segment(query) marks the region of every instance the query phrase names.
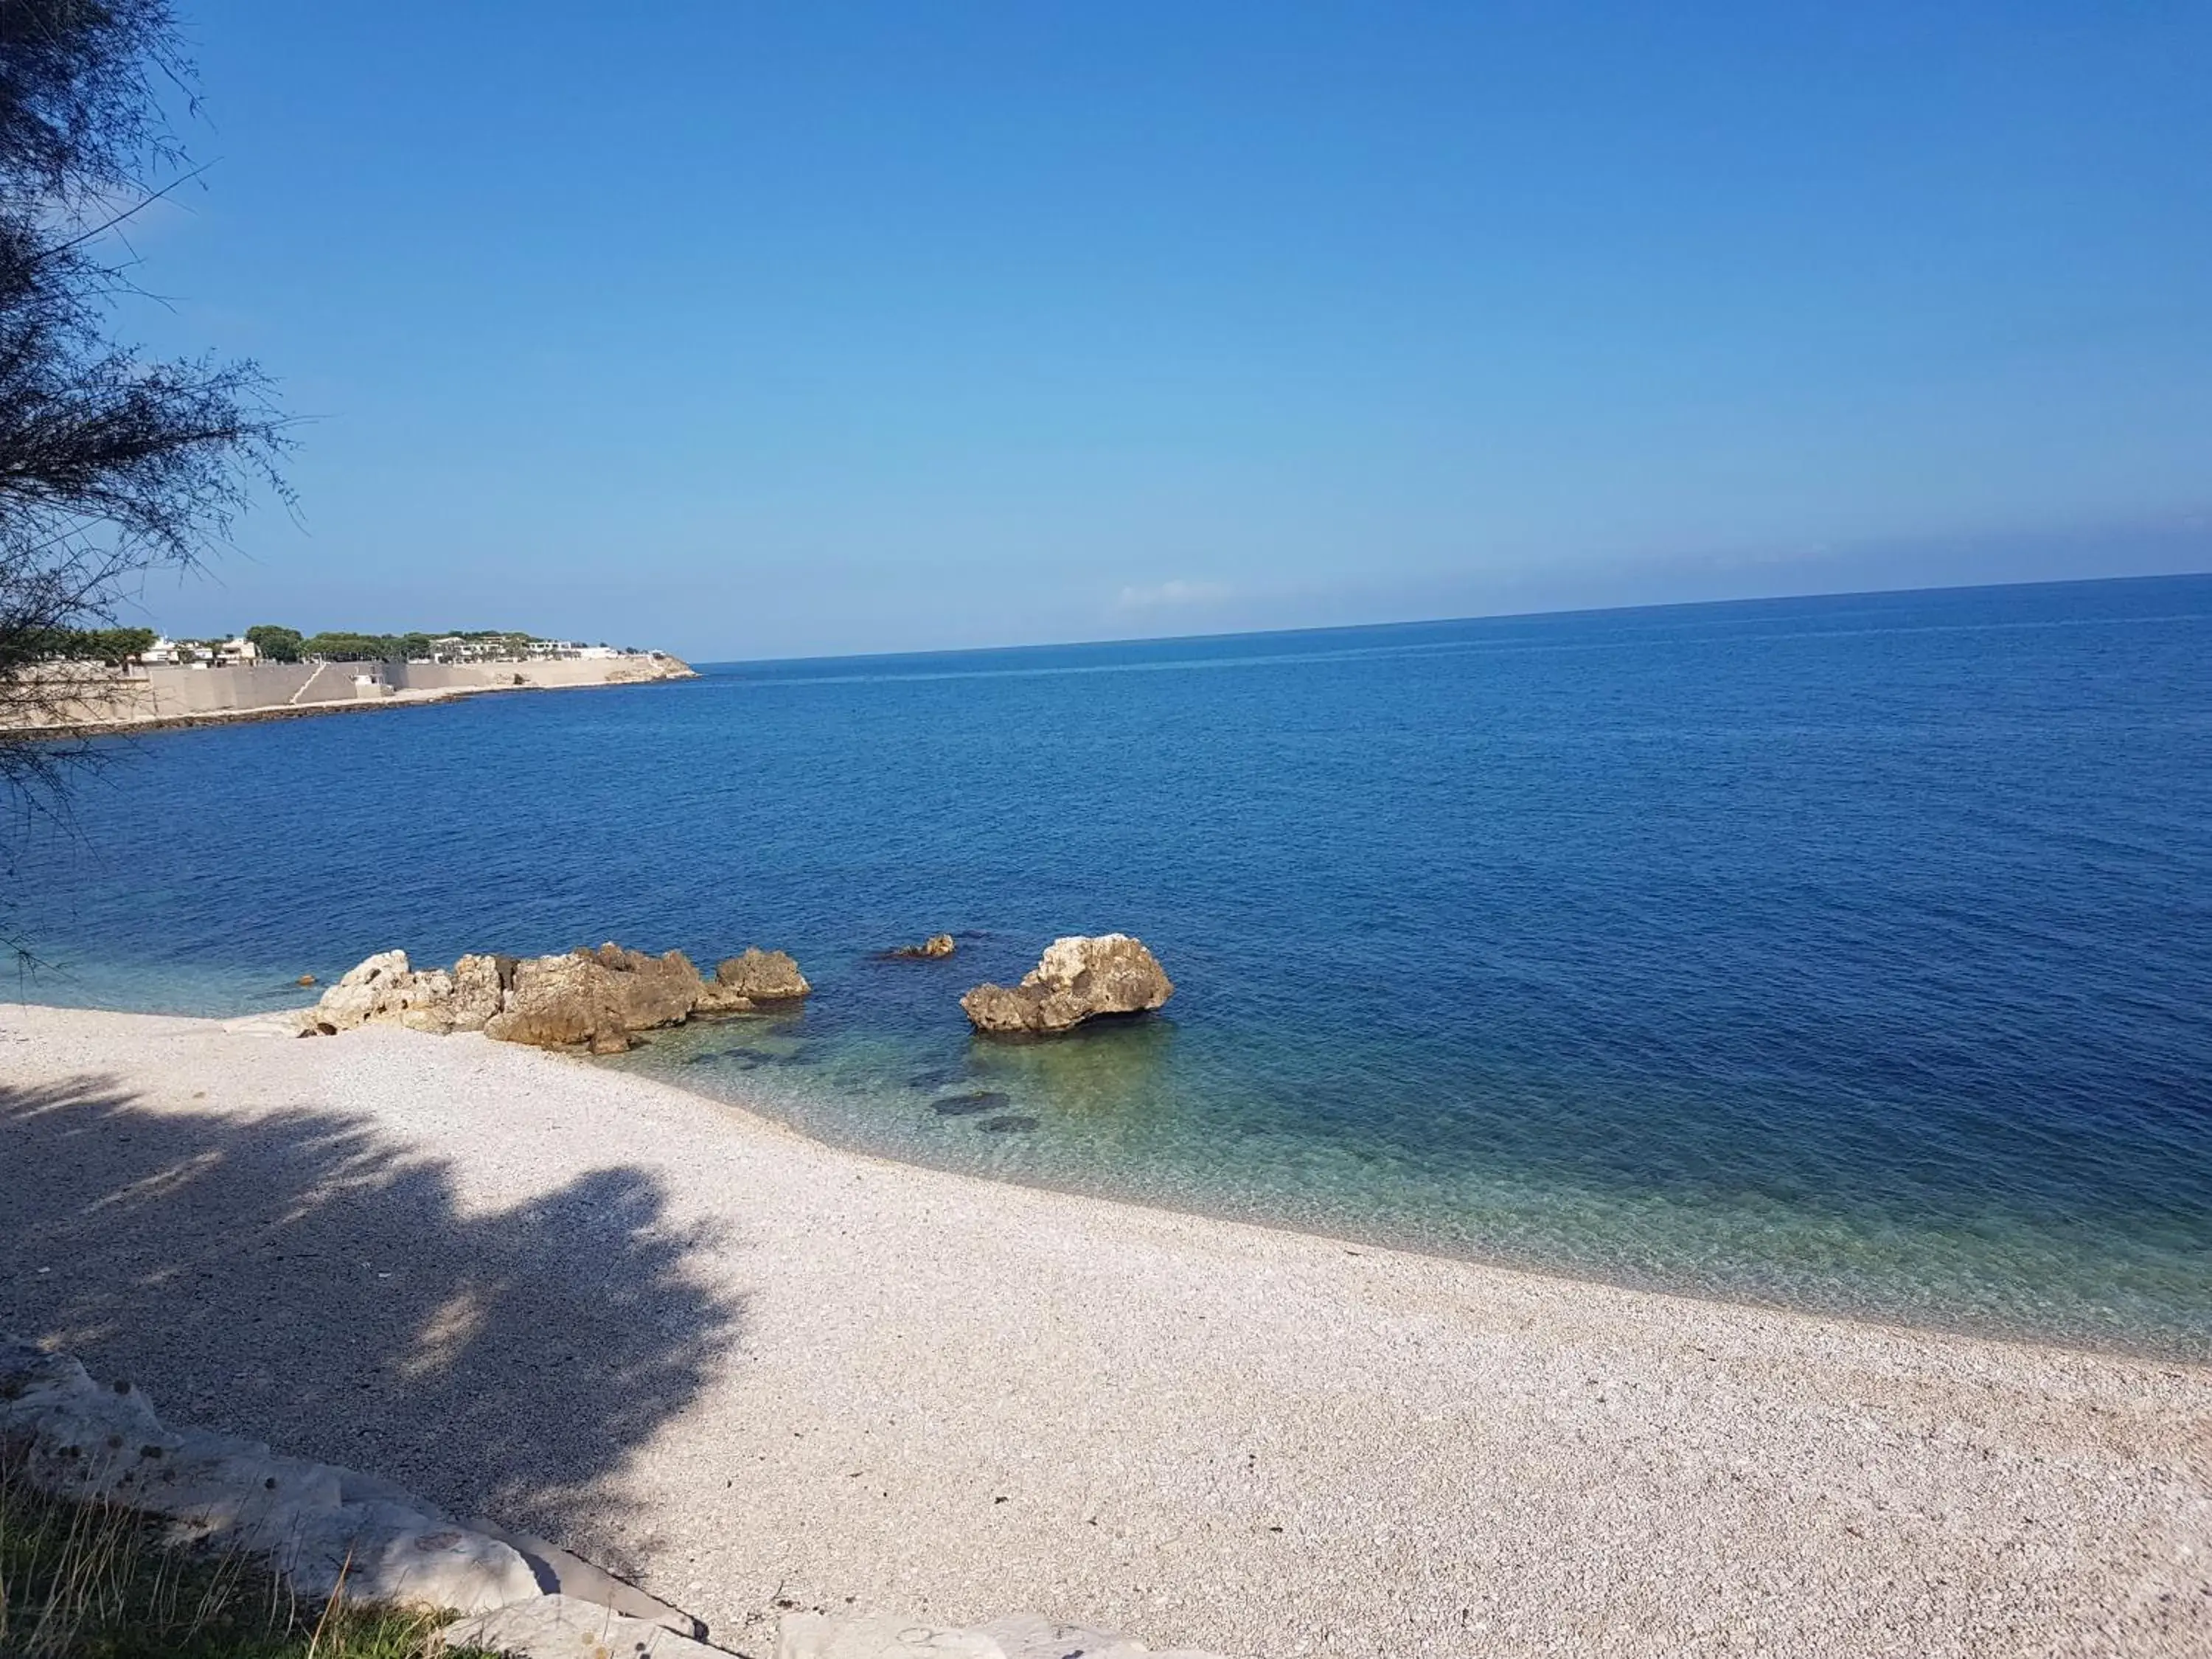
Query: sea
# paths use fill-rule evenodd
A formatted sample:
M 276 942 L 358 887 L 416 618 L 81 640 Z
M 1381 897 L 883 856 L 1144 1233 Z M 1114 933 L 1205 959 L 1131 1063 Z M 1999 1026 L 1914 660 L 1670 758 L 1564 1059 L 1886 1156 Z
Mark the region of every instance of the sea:
M 817 989 L 799 1008 L 662 1033 L 615 1065 L 765 1113 L 823 1140 L 920 1164 L 1605 1281 L 1889 1322 L 2197 1361 L 2212 1358 L 2212 576 L 1789 599 L 1112 644 L 716 665 L 684 683 L 484 697 L 384 713 L 160 732 L 102 744 L 64 813 L 21 815 L 8 827 L 6 930 L 38 959 L 16 976 L 19 1000 L 233 1016 L 312 1000 L 292 982 L 397 945 L 419 963 L 614 941 L 711 962 L 750 944 L 793 951 Z M 957 1001 L 975 982 L 1017 979 L 1054 936 L 1110 931 L 1143 938 L 1178 987 L 1161 1013 L 1030 1044 L 972 1037 Z M 958 941 L 950 960 L 884 960 L 881 952 L 945 931 Z

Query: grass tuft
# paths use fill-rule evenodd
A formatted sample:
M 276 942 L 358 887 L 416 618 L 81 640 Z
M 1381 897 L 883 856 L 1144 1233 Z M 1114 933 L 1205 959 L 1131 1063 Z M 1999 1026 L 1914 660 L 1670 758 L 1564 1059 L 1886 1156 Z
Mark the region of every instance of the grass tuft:
M 169 1522 L 107 1503 L 63 1498 L 36 1492 L 0 1458 L 0 1659 L 495 1659 L 479 1650 L 441 1650 L 433 1638 L 447 1615 L 364 1607 L 332 1597 L 326 1605 L 301 1606 L 259 1559 L 171 1542 Z

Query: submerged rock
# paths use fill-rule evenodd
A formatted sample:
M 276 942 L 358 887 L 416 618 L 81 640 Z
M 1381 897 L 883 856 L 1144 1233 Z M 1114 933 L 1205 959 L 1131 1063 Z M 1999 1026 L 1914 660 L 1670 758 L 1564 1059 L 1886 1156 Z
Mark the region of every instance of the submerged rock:
M 961 999 L 961 1005 L 976 1030 L 995 1034 L 1057 1034 L 1097 1017 L 1137 1013 L 1159 1008 L 1172 996 L 1175 988 L 1155 957 L 1141 942 L 1130 936 L 1115 933 L 1097 937 L 1071 936 L 1059 939 L 1046 949 L 1038 964 L 1013 988 L 988 984 L 975 988 Z
M 956 942 L 950 933 L 939 933 L 932 936 L 921 944 L 899 946 L 883 953 L 887 959 L 941 959 L 953 956 L 957 948 Z
M 994 1110 L 1011 1103 L 1009 1096 L 1002 1092 L 991 1091 L 977 1091 L 970 1093 L 940 1098 L 931 1103 L 933 1110 L 941 1116 L 962 1116 Z

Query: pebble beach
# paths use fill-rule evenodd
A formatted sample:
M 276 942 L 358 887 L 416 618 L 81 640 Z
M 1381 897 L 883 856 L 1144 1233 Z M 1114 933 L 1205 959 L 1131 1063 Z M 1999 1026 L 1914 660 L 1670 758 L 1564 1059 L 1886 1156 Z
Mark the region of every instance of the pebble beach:
M 229 1022 L 16 1006 L 0 1022 L 0 1306 L 8 1326 L 146 1387 L 170 1417 L 377 1471 L 447 1505 L 541 1531 L 707 1618 L 718 1644 L 764 1656 L 781 1611 L 886 1612 L 961 1623 L 1021 1608 L 1234 1655 L 2199 1654 L 2212 1647 L 2212 1376 L 2200 1367 L 1865 1325 L 1550 1278 L 916 1169 L 827 1147 L 726 1104 L 551 1053 L 380 1027 L 302 1042 L 276 1018 Z

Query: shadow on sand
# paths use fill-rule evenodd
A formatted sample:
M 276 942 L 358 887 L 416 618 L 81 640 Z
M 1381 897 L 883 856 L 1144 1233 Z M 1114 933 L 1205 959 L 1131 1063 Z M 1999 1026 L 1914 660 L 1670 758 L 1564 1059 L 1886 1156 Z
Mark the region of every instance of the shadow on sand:
M 670 1229 L 656 1180 L 635 1170 L 598 1170 L 510 1209 L 463 1206 L 448 1166 L 393 1144 L 362 1116 L 302 1110 L 247 1120 L 144 1108 L 106 1078 L 81 1077 L 46 1086 L 0 1089 L 0 1329 L 66 1346 L 99 1374 L 141 1382 L 167 1420 L 264 1438 L 281 1451 L 352 1466 L 394 1480 L 459 1513 L 483 1513 L 544 1534 L 620 1571 L 632 1571 L 653 1542 L 650 1517 L 626 1513 L 608 1491 L 609 1478 L 691 1401 L 737 1338 L 741 1310 L 707 1289 L 688 1260 L 708 1240 Z

